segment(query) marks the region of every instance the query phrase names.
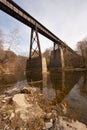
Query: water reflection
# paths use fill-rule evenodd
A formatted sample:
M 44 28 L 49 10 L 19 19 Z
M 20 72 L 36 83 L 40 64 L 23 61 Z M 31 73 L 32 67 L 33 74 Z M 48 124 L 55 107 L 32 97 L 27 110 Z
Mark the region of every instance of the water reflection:
M 82 74 L 80 78 L 76 84 L 74 86 L 66 97 L 67 98 L 64 98 L 63 102 L 70 102 L 70 107 L 67 113 L 67 116 L 73 118 L 73 119 L 77 119 L 82 122 L 86 124 L 87 126 L 87 73 L 86 72 L 82 73 Z
M 84 72 L 83 75 L 83 80 L 81 88 L 80 86 L 80 91 L 81 95 L 86 96 L 87 96 L 87 72 Z
M 32 74 L 32 78 L 34 77 L 34 81 L 28 83 L 32 86 L 34 86 L 39 88 L 42 94 L 43 93 L 45 96 L 45 97 L 52 101 L 53 104 L 55 105 L 59 103 L 67 102 L 71 105 L 70 106 L 67 111 L 66 116 L 71 117 L 69 118 L 77 119 L 82 122 L 86 124 L 87 126 L 87 72 L 79 72 L 71 71 L 73 72 L 68 71 L 66 72 L 49 72 L 47 73 L 43 72 L 43 75 L 40 75 L 38 72 L 36 77 L 34 76 Z M 18 83 L 14 86 L 12 84 L 12 87 L 18 87 L 18 88 L 26 86 L 28 86 L 24 81 L 20 83 L 22 84 Z M 0 88 L 0 93 L 2 93 L 4 87 L 1 84 L 2 88 Z M 43 80 L 38 80 L 38 79 L 42 79 Z M 9 88 L 10 90 L 11 88 L 11 87 Z
M 44 93 L 47 97 L 48 98 L 53 100 L 54 98 L 54 101 L 58 102 L 58 103 L 62 101 L 63 99 L 69 92 L 72 88 L 78 81 L 82 74 L 82 72 L 51 72 L 49 73 L 43 73 L 43 79 L 42 81 L 32 82 L 28 84 L 31 84 L 33 86 L 39 87 L 42 93 Z M 58 97 L 62 99 L 58 101 Z M 34 77 L 34 81 L 36 81 L 35 79 L 35 75 Z M 61 93 L 59 96 L 59 92 L 60 93 L 62 92 L 62 96 Z M 38 77 L 39 77 L 38 73 L 37 76 Z
M 46 97 L 47 98 L 52 101 L 54 105 L 59 103 L 62 102 L 69 102 L 70 106 L 69 110 L 67 112 L 67 116 L 71 117 L 72 118 L 77 119 L 82 122 L 86 124 L 87 124 L 87 72 L 80 72 L 76 71 L 78 72 L 72 71 L 73 72 L 68 71 L 70 72 L 66 71 L 68 72 L 60 72 L 56 73 L 58 72 L 43 73 L 43 81 L 39 82 L 32 82 L 32 85 L 40 88 L 41 91 Z

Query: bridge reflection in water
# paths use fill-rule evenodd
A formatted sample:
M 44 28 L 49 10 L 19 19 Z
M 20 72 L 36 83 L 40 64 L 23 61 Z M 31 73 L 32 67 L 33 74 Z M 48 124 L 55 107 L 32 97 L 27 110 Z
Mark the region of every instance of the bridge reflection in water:
M 26 72 L 27 80 L 30 82 L 34 81 L 38 81 L 42 80 L 42 61 L 40 57 L 36 57 L 31 60 L 27 60 Z
M 81 121 L 87 125 L 87 72 L 80 72 L 82 71 L 78 72 L 74 71 L 60 72 L 55 72 L 55 71 L 53 72 L 43 73 L 43 80 L 41 81 L 34 82 L 28 83 L 32 86 L 38 87 L 42 93 L 43 95 L 44 93 L 45 97 L 52 101 L 53 104 L 55 105 L 62 102 L 69 102 L 70 106 L 69 110 L 68 111 L 67 116 L 71 117 L 69 118 L 78 119 L 80 121 Z
M 61 102 L 64 98 L 66 96 L 76 83 L 78 83 L 78 82 L 82 75 L 84 79 L 85 77 L 84 72 L 69 71 L 65 71 L 59 72 L 53 71 L 51 72 L 43 72 L 40 76 L 40 73 L 37 73 L 37 76 L 33 75 L 33 72 L 32 75 L 32 80 L 29 81 L 28 79 L 28 81 L 30 85 L 40 88 L 41 91 L 44 92 L 46 91 L 47 95 L 46 95 L 50 100 L 49 96 L 50 94 L 49 90 L 50 91 L 52 92 L 53 90 L 53 94 L 54 92 L 56 97 L 58 93 L 58 96 L 61 91 L 63 95 L 62 94 L 61 100 L 58 101 L 57 99 L 56 103 L 57 103 Z M 52 101 L 54 98 L 52 97 L 52 93 L 51 95 Z M 31 78 L 30 76 L 29 79 Z M 41 80 L 38 80 L 39 79 Z

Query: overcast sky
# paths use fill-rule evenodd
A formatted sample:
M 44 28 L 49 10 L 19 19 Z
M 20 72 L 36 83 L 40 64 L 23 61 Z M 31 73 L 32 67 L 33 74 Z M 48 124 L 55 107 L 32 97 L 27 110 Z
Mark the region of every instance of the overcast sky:
M 65 42 L 73 49 L 75 49 L 76 45 L 76 43 L 86 37 L 87 37 L 87 0 L 13 0 L 31 15 L 35 18 L 41 23 L 45 26 L 51 31 L 58 37 Z M 7 35 L 9 32 L 9 30 L 13 30 L 14 28 L 18 28 L 19 30 L 20 36 L 22 37 L 22 41 L 21 44 L 22 50 L 27 52 L 29 49 L 30 32 L 30 28 L 24 25 L 13 18 L 9 16 L 1 11 L 0 12 L 0 29 L 2 29 Z M 43 37 L 40 36 L 41 50 L 44 51 L 44 49 L 53 45 L 52 42 Z

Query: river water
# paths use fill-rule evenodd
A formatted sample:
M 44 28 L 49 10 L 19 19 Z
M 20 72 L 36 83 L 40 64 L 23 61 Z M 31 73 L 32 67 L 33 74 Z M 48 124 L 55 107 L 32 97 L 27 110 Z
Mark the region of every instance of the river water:
M 68 71 L 64 72 L 48 72 L 46 73 L 44 72 L 42 77 L 44 78 L 42 80 L 38 81 L 33 81 L 33 78 L 31 83 L 28 83 L 29 85 L 34 86 L 39 88 L 42 94 L 43 93 L 46 97 L 47 99 L 51 100 L 54 105 L 61 103 L 66 102 L 70 105 L 69 106 L 66 116 L 75 120 L 79 120 L 81 122 L 85 123 L 87 126 L 87 71 L 82 72 L 76 71 Z M 14 86 L 15 87 L 25 86 L 29 87 L 28 86 L 26 81 L 20 81 L 22 82 L 17 82 L 15 86 L 15 84 L 11 87 L 7 88 L 10 89 Z M 0 88 L 0 93 L 3 89 L 4 88 Z M 38 79 L 39 79 L 39 75 L 37 75 Z M 34 80 L 35 80 L 35 76 L 34 75 Z M 41 79 L 41 76 L 40 78 Z
M 78 120 L 86 124 L 87 126 L 87 72 L 83 72 L 73 71 L 72 72 L 68 71 L 69 72 L 60 72 L 44 73 L 43 76 L 43 80 L 38 82 L 33 82 L 32 81 L 31 86 L 34 86 L 40 88 L 41 91 L 50 101 L 51 99 L 54 104 L 55 105 L 62 102 L 69 102 L 67 103 L 71 106 L 68 109 L 67 115 L 66 116 L 75 120 Z

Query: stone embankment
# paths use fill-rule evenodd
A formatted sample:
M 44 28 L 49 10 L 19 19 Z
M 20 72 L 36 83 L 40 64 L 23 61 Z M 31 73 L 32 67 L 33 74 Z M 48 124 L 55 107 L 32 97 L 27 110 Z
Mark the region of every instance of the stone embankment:
M 83 124 L 77 121 L 70 120 L 65 117 L 64 114 L 65 113 L 66 113 L 67 106 L 66 104 L 62 104 L 55 106 L 52 103 L 52 102 L 47 99 L 46 99 L 44 95 L 40 93 L 39 89 L 34 87 L 26 87 L 26 86 L 19 89 L 20 88 L 12 88 L 11 90 L 5 91 L 6 92 L 2 95 L 0 95 L 0 130 L 87 130 L 87 127 Z

